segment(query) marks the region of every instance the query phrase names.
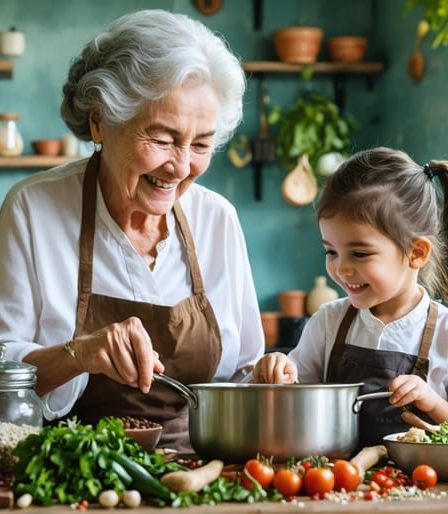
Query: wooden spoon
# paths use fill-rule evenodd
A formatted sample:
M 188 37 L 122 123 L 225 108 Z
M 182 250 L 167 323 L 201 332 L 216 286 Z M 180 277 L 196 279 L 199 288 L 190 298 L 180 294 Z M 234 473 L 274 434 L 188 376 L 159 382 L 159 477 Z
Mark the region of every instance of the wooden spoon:
M 440 425 L 434 425 L 427 422 L 423 420 L 418 416 L 410 411 L 404 410 L 401 414 L 401 419 L 410 425 L 424 430 L 431 433 L 436 433 L 440 431 Z
M 282 192 L 285 199 L 289 203 L 296 206 L 300 206 L 308 204 L 312 202 L 316 196 L 317 192 L 317 181 L 308 160 L 308 156 L 304 153 L 299 159 L 297 166 L 289 173 L 283 182 L 282 187 Z

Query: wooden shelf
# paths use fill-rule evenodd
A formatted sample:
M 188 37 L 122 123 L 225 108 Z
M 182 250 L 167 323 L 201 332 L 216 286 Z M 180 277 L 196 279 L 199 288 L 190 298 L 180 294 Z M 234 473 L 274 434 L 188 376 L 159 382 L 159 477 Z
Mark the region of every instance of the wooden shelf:
M 356 62 L 352 63 L 342 62 L 317 62 L 310 65 L 300 64 L 291 64 L 278 61 L 245 61 L 243 65 L 244 70 L 249 73 L 298 73 L 310 66 L 315 74 L 338 75 L 375 75 L 384 71 L 384 64 L 380 62 Z
M 21 155 L 23 156 L 7 157 L 0 157 L 0 168 L 39 168 L 44 169 L 63 164 L 70 161 L 76 160 L 82 158 L 75 156 L 57 156 L 35 155 Z
M 12 77 L 13 69 L 13 62 L 9 60 L 0 60 L 0 78 L 3 79 L 8 79 Z

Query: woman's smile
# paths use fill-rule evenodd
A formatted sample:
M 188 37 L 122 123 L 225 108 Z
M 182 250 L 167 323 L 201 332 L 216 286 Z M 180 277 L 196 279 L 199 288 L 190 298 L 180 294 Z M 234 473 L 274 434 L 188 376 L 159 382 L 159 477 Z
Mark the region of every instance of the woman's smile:
M 176 183 L 172 183 L 163 181 L 157 177 L 151 176 L 153 175 L 146 175 L 148 174 L 144 175 L 144 176 L 149 183 L 153 186 L 166 190 L 172 190 L 176 188 L 177 186 L 177 181 Z

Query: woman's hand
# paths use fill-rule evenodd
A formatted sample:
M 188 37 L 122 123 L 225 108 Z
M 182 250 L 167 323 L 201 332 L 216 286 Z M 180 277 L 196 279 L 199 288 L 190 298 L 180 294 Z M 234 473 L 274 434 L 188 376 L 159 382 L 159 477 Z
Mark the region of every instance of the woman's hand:
M 395 407 L 402 407 L 411 403 L 414 403 L 417 408 L 423 412 L 428 412 L 433 410 L 436 406 L 440 397 L 437 394 L 423 379 L 416 375 L 400 375 L 391 381 L 388 389 L 393 393 L 389 400 Z
M 153 372 L 163 372 L 164 368 L 152 346 L 150 338 L 138 317 L 131 317 L 121 322 L 109 325 L 93 333 L 74 338 L 73 346 L 80 371 L 95 374 L 101 373 L 122 384 L 126 384 L 133 387 L 139 387 L 142 392 L 147 393 L 151 387 Z
M 297 382 L 297 369 L 294 363 L 288 359 L 285 354 L 278 352 L 274 352 L 266 355 L 257 362 L 253 371 L 253 382 L 258 383 L 283 384 L 288 384 Z

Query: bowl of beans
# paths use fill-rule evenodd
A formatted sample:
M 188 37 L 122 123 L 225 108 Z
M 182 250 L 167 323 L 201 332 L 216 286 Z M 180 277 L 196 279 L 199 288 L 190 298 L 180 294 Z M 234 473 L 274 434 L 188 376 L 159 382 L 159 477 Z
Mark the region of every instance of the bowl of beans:
M 154 449 L 159 441 L 162 433 L 163 426 L 146 418 L 140 417 L 124 416 L 119 418 L 122 422 L 126 435 L 135 441 L 146 450 L 149 451 Z

